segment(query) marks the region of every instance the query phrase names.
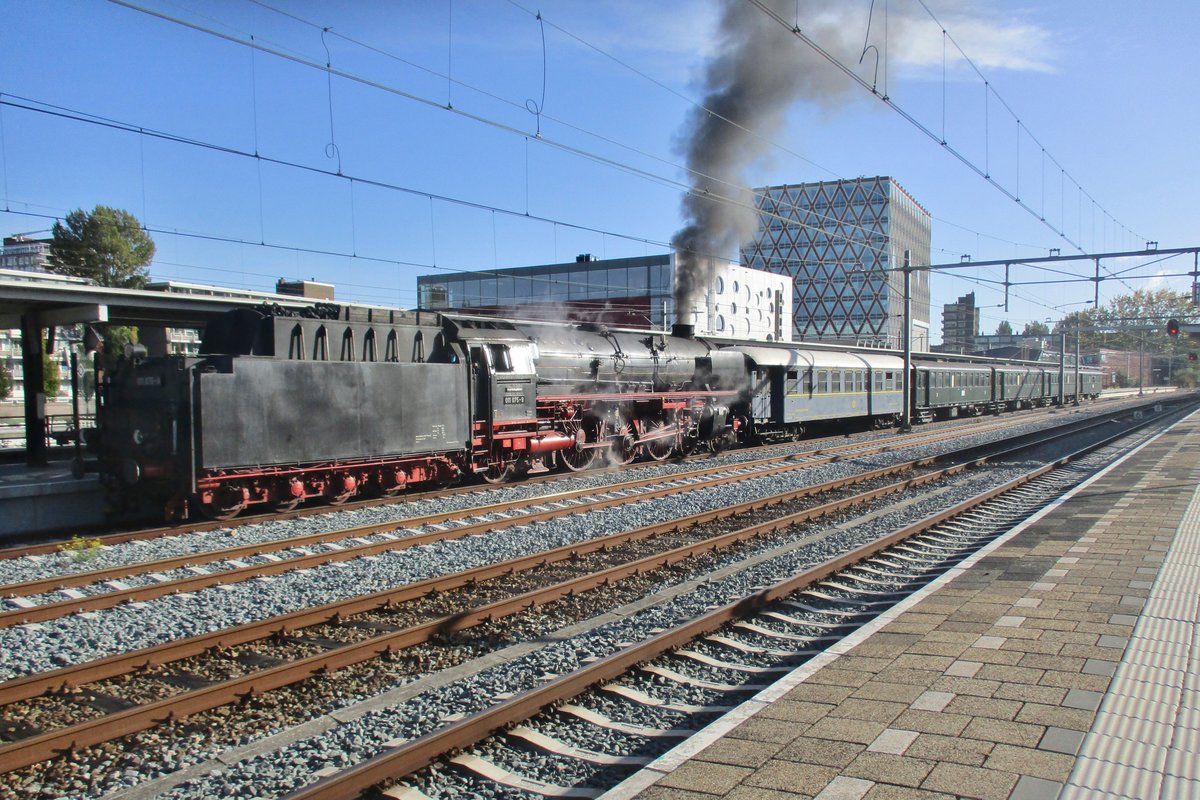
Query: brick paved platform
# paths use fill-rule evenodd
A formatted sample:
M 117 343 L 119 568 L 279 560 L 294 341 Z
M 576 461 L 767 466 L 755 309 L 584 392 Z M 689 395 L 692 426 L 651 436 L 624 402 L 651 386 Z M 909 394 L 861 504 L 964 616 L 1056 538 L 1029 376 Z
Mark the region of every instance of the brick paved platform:
M 648 800 L 777 800 L 814 797 L 827 800 L 975 797 L 1023 800 L 1135 797 L 1151 800 L 1200 797 L 1200 414 L 1194 414 L 1075 490 L 1071 495 L 848 641 L 796 671 L 784 685 L 773 687 L 603 797 Z

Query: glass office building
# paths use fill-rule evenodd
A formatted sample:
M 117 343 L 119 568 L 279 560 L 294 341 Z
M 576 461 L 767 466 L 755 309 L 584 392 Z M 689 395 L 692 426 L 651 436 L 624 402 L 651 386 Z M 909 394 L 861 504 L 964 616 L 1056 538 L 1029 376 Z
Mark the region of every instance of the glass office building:
M 660 255 L 599 261 L 586 254 L 578 257 L 574 262 L 473 272 L 444 273 L 418 276 L 418 301 L 421 308 L 432 310 L 451 309 L 518 316 L 513 310 L 521 306 L 521 317 L 599 321 L 622 327 L 664 327 L 674 321 L 673 274 L 670 255 Z
M 793 277 L 793 338 L 897 348 L 903 346 L 903 253 L 908 249 L 912 266 L 930 264 L 931 223 L 929 214 L 891 177 L 870 178 L 764 187 L 756 190 L 756 201 L 760 214 L 760 228 L 753 241 L 742 250 L 743 262 L 749 267 Z M 930 293 L 928 271 L 912 272 L 913 349 L 928 350 Z
M 731 263 L 720 264 L 696 306 L 677 313 L 674 298 L 674 258 L 669 254 L 598 261 L 581 254 L 575 262 L 474 272 L 447 273 L 418 276 L 418 298 L 421 309 L 448 310 L 522 318 L 601 322 L 618 327 L 669 329 L 676 321 L 694 325 L 696 332 L 759 340 L 788 340 L 786 320 L 791 319 L 791 291 L 788 279 Z

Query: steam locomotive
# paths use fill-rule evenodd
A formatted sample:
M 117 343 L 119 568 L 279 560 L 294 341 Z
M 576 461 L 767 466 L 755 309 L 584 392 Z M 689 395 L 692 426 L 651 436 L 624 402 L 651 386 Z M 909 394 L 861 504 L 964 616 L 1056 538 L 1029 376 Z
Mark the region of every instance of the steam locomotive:
M 94 443 L 101 475 L 116 508 L 144 503 L 161 504 L 168 518 L 229 518 L 252 506 L 285 510 L 311 499 L 337 505 L 360 493 L 395 494 L 414 486 L 446 484 L 474 474 L 497 484 L 536 470 L 584 470 L 600 462 L 619 465 L 745 442 L 798 437 L 813 423 L 895 424 L 901 413 L 903 361 L 894 355 L 696 337 L 688 325 L 670 332 L 616 329 L 599 324 L 520 321 L 466 315 L 374 310 L 352 312 L 332 306 L 332 313 L 298 316 L 277 308 L 234 310 L 207 326 L 199 355 L 127 359 L 104 381 Z M 921 362 L 913 366 L 914 419 L 992 412 L 1058 400 L 1059 369 L 1027 364 Z M 1080 372 L 1079 395 L 1094 398 L 1100 391 L 1099 372 Z M 1074 371 L 1065 374 L 1064 394 L 1075 397 Z

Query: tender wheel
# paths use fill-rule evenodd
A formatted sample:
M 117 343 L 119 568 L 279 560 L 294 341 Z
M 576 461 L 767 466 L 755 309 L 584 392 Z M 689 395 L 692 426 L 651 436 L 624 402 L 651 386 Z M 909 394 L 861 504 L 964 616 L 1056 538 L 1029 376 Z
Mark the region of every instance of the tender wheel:
M 193 496 L 191 506 L 205 519 L 217 521 L 226 521 L 235 517 L 246 508 L 246 503 L 240 499 L 240 494 L 217 491 L 214 495 L 214 499 L 210 502 L 205 502 L 198 496 Z

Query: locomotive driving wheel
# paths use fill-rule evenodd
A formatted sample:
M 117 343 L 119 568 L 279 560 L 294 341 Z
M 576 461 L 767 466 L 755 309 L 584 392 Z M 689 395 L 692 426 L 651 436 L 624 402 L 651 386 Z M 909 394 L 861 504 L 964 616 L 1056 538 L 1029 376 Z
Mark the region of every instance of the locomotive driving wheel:
M 487 482 L 493 484 L 502 484 L 514 479 L 518 474 L 517 466 L 513 461 L 499 460 L 490 462 L 487 468 L 482 474 L 483 479 Z
M 637 433 L 631 421 L 621 418 L 614 426 L 611 450 L 613 461 L 623 466 L 631 464 L 637 457 L 642 448 L 636 444 Z
M 666 434 L 673 427 L 663 420 L 656 420 L 647 425 L 647 437 L 655 437 L 644 443 L 643 447 L 648 456 L 655 461 L 664 461 L 670 457 L 676 448 L 676 436 Z
M 572 419 L 564 422 L 563 432 L 568 436 L 573 437 L 576 442 L 575 446 L 558 451 L 557 455 L 559 463 L 567 470 L 575 472 L 581 471 L 590 467 L 595 459 L 596 449 L 582 447 L 590 441 L 595 442 L 595 427 L 585 426 L 584 420 Z

